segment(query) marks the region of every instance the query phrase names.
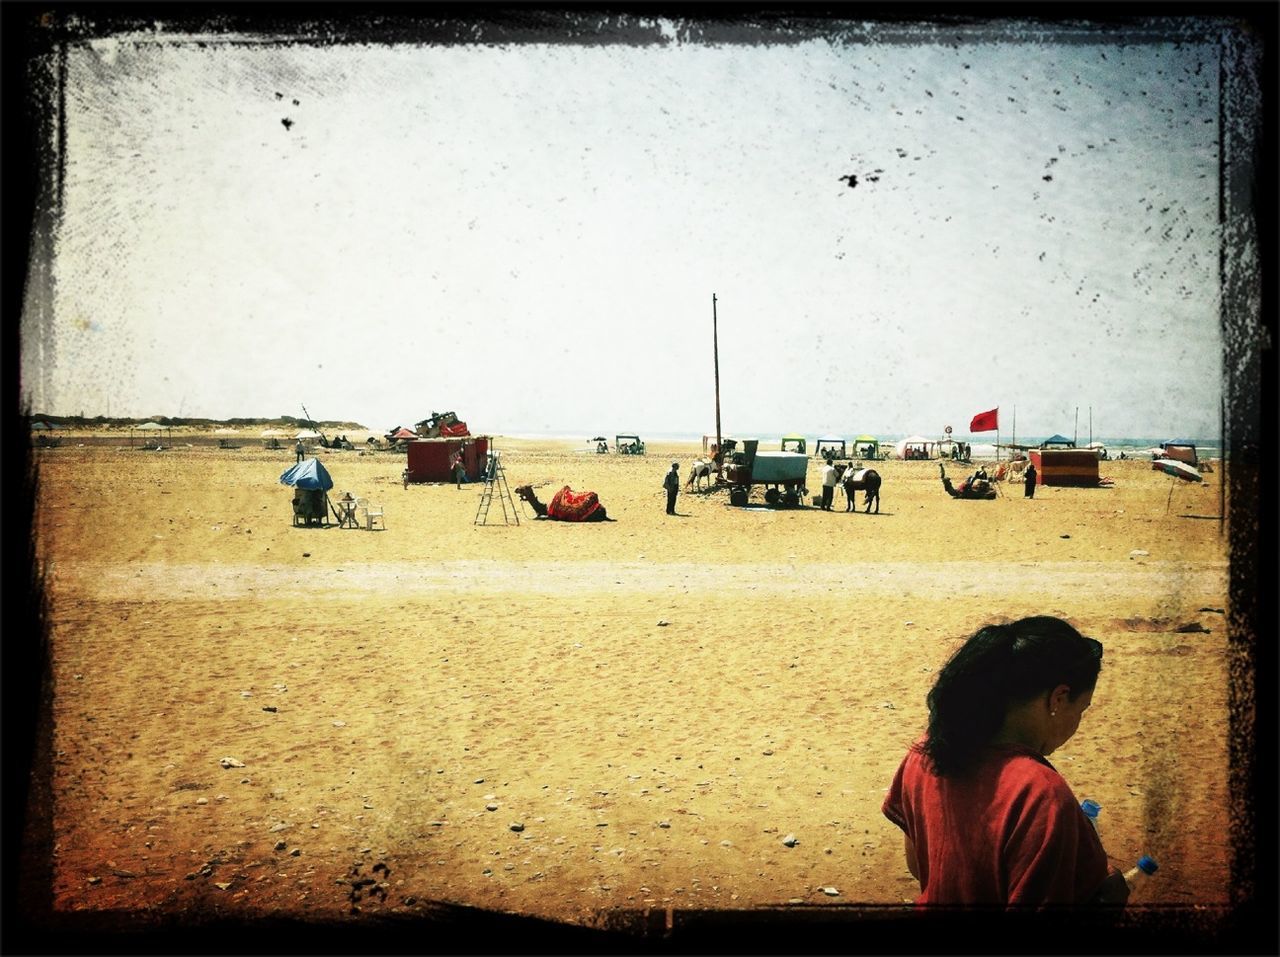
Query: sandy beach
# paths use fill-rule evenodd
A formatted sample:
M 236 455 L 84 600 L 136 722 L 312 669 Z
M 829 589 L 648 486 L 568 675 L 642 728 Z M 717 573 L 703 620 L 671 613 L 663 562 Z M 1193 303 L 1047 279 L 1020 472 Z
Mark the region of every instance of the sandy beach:
M 881 514 L 787 510 L 730 508 L 726 492 L 680 494 L 675 517 L 665 515 L 661 479 L 673 460 L 685 475 L 700 446 L 653 444 L 645 456 L 593 455 L 563 441 L 496 438 L 510 487 L 531 482 L 545 502 L 561 485 L 597 491 L 615 521 L 596 525 L 539 521 L 520 503 L 520 525 L 474 525 L 481 485 L 401 485 L 402 454 L 318 450 L 336 486 L 384 505 L 386 530 L 292 527 L 289 489 L 277 482 L 295 456 L 247 438 L 238 450 L 186 445 L 178 433 L 164 452 L 64 441 L 41 453 L 37 536 L 49 573 L 54 660 L 53 911 L 275 914 L 354 920 L 447 902 L 595 926 L 623 908 L 735 908 L 903 903 L 918 890 L 903 861 L 901 836 L 879 807 L 903 751 L 925 726 L 925 694 L 945 657 L 981 623 L 1039 613 L 1061 615 L 1106 646 L 1103 674 L 1081 732 L 1051 758 L 1079 796 L 1101 803 L 1103 844 L 1119 867 L 1147 852 L 1161 864 L 1143 902 L 1223 908 L 1230 904 L 1227 532 L 1220 522 L 1222 466 L 1195 486 L 1152 470 L 1150 461 L 1103 461 L 1114 488 L 1041 488 L 1032 501 L 1012 482 L 995 501 L 953 501 L 942 491 L 936 462 L 882 461 Z

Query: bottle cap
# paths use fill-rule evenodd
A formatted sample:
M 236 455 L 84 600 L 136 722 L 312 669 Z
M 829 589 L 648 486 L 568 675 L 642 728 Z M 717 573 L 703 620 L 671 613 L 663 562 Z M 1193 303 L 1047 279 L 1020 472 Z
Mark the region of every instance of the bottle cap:
M 1137 861 L 1137 867 L 1146 874 L 1150 875 L 1155 873 L 1158 868 L 1157 862 L 1149 856 L 1144 855 Z
M 1102 806 L 1089 798 L 1081 802 L 1081 808 L 1085 815 L 1092 819 L 1096 819 Z

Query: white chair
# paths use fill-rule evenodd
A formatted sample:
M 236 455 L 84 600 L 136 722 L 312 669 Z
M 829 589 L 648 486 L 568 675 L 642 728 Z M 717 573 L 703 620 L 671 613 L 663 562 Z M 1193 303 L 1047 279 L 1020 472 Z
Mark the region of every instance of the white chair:
M 357 499 L 357 507 L 365 512 L 365 521 L 366 529 L 372 531 L 376 525 L 385 531 L 384 509 L 382 505 L 374 505 L 364 498 Z

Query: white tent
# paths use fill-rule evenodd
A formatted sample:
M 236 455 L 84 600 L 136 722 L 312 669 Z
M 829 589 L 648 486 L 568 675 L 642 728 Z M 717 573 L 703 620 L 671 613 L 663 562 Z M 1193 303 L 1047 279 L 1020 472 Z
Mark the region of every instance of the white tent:
M 936 440 L 930 440 L 918 435 L 912 435 L 898 441 L 895 445 L 895 457 L 899 459 L 904 458 L 906 450 L 908 446 L 917 447 L 923 447 L 927 456 L 931 454 L 931 448 L 937 444 Z
M 279 429 L 269 428 L 261 431 L 261 438 L 282 438 L 287 436 L 286 432 Z

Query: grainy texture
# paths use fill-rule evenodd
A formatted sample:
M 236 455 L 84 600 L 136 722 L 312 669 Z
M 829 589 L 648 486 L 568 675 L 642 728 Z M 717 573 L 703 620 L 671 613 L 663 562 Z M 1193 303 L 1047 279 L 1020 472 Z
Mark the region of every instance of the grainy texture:
M 293 461 L 292 450 L 188 448 L 179 435 L 162 453 L 65 441 L 41 454 L 40 548 L 51 569 L 55 696 L 54 902 L 56 911 L 216 908 L 222 913 L 348 916 L 411 910 L 442 900 L 596 925 L 611 908 L 898 902 L 914 895 L 898 831 L 879 814 L 884 791 L 904 750 L 925 724 L 924 698 L 939 664 L 980 623 L 1036 613 L 1063 615 L 1107 646 L 1103 675 L 1079 734 L 1051 758 L 1080 796 L 1101 802 L 1104 844 L 1119 866 L 1149 852 L 1162 864 L 1147 901 L 1224 906 L 1229 902 L 1226 536 L 1218 533 L 1220 467 L 1202 487 L 1179 482 L 1139 461 L 1101 463 L 1114 489 L 1041 488 L 1031 501 L 1011 482 L 995 502 L 950 500 L 933 463 L 884 461 L 881 514 L 734 510 L 724 492 L 680 495 L 676 517 L 666 517 L 662 477 L 674 459 L 685 476 L 698 447 L 654 445 L 647 456 L 591 455 L 557 442 L 497 438 L 510 486 L 533 482 L 544 500 L 563 484 L 597 491 L 615 522 L 578 525 L 535 520 L 523 504 L 521 526 L 474 526 L 481 485 L 401 486 L 402 455 L 320 451 L 336 487 L 385 505 L 386 531 L 292 528 L 289 491 L 276 480 Z

